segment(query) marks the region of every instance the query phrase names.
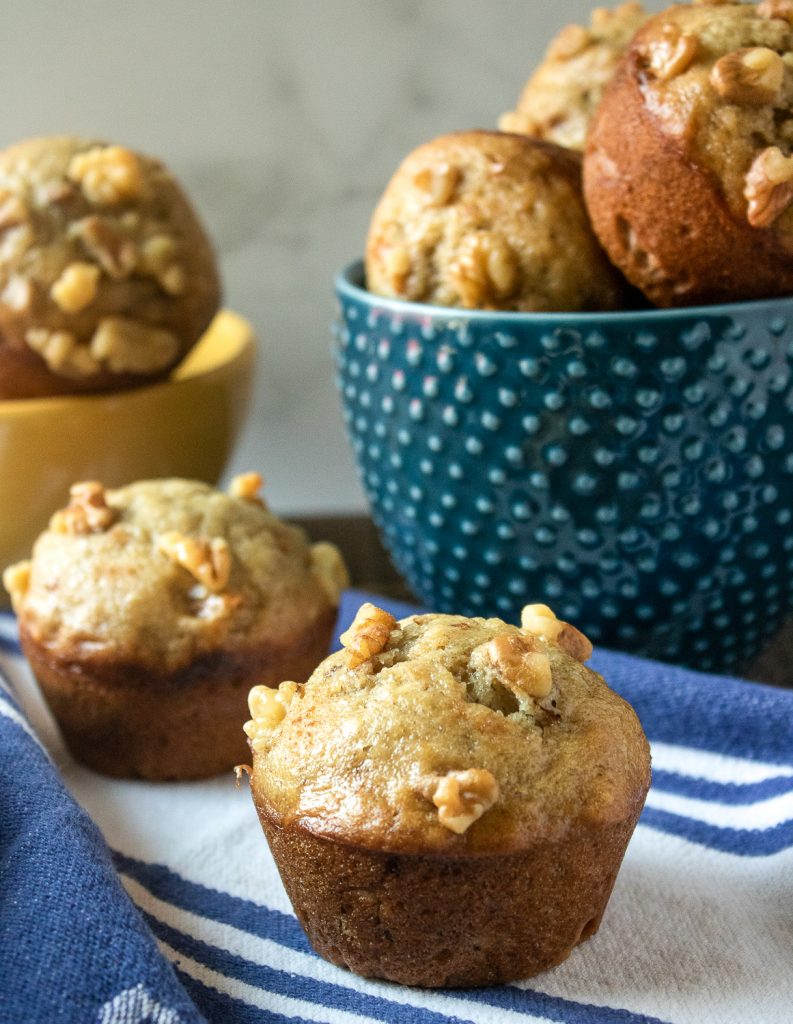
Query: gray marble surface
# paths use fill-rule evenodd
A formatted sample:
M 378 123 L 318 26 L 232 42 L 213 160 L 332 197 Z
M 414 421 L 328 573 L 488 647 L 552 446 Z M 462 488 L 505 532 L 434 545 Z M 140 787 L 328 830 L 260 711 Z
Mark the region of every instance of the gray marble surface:
M 586 18 L 589 5 L 579 0 L 555 3 L 532 0 L 389 0 L 142 0 L 126 4 L 89 0 L 60 4 L 1 0 L 4 41 L 0 93 L 4 97 L 0 145 L 35 135 L 65 132 L 105 137 L 160 156 L 185 183 L 216 242 L 221 259 L 227 304 L 253 321 L 262 340 L 254 404 L 231 470 L 257 468 L 267 477 L 270 504 L 285 514 L 354 511 L 366 507 L 346 444 L 331 368 L 329 324 L 333 317 L 332 279 L 337 269 L 361 254 L 370 213 L 392 170 L 412 147 L 452 129 L 494 126 L 499 113 L 510 107 L 552 33 L 568 21 Z

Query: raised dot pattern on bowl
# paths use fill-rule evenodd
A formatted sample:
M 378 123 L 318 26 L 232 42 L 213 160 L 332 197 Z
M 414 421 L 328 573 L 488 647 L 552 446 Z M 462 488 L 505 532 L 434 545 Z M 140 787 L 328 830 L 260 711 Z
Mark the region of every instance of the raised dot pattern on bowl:
M 793 301 L 716 308 L 704 318 L 695 311 L 581 318 L 517 317 L 480 317 L 383 301 L 342 283 L 336 359 L 347 426 L 371 509 L 397 567 L 420 598 L 436 609 L 475 615 L 497 614 L 514 619 L 526 601 L 544 601 L 599 643 L 708 669 L 731 668 L 753 655 L 780 626 L 790 606 L 793 589 L 793 386 Z

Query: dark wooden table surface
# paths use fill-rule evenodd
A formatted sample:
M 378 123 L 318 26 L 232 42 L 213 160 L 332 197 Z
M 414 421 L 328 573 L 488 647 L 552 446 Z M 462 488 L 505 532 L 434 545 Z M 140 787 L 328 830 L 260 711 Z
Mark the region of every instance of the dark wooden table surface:
M 363 515 L 306 518 L 297 521 L 314 540 L 324 539 L 335 543 L 344 554 L 355 587 L 392 597 L 410 600 L 416 600 L 392 565 L 370 518 Z M 793 617 L 758 658 L 741 669 L 740 674 L 747 679 L 779 686 L 793 687 Z

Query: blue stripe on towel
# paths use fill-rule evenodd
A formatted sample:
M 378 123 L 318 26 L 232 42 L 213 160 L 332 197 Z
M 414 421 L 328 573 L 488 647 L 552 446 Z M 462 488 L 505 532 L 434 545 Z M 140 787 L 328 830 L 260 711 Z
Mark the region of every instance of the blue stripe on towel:
M 157 898 L 195 914 L 236 927 L 290 948 L 315 955 L 296 919 L 269 908 L 187 880 L 161 865 L 154 865 L 114 852 L 113 857 L 118 871 L 135 879 Z M 455 996 L 491 1007 L 511 1009 L 518 1013 L 532 1013 L 562 1024 L 591 1024 L 594 1019 L 600 1024 L 664 1024 L 660 1019 L 617 1008 L 592 1006 L 526 989 L 507 987 L 472 990 L 452 990 Z M 205 963 L 221 973 L 227 973 L 217 965 L 221 954 L 243 963 L 247 962 L 219 949 L 213 955 L 218 957 L 214 964 L 207 962 L 198 947 L 217 949 L 180 933 L 179 945 L 171 928 L 154 919 L 149 922 L 156 934 L 188 956 Z M 384 1020 L 421 1021 L 435 1019 L 428 1010 L 421 1010 L 417 1016 L 388 1017 Z M 309 980 L 308 991 L 325 983 Z M 392 1005 L 406 1015 L 412 1008 Z M 357 1013 L 369 1012 L 365 1006 L 356 1006 Z M 360 994 L 345 989 L 356 1000 Z M 255 971 L 268 969 L 254 964 Z M 352 1007 L 348 1000 L 343 1006 Z
M 313 1024 L 303 1017 L 289 1016 L 255 1007 L 240 999 L 232 997 L 198 981 L 175 965 L 176 974 L 185 989 L 209 1021 L 228 1022 L 235 1024 Z
M 640 819 L 640 824 L 668 833 L 721 852 L 748 857 L 772 856 L 793 846 L 793 819 L 764 830 L 752 829 L 741 830 L 718 826 L 656 808 L 646 806 Z
M 189 881 L 162 865 L 150 864 L 113 851 L 113 859 L 117 870 L 139 882 L 154 896 L 182 909 L 249 932 L 301 952 L 313 953 L 301 926 L 294 917 L 244 899 Z
M 752 783 L 737 783 L 719 782 L 653 768 L 653 788 L 657 790 L 709 802 L 732 805 L 748 805 L 793 792 L 793 776 L 778 776 Z
M 165 924 L 144 910 L 144 916 L 155 935 L 177 951 L 221 974 L 257 988 L 327 1007 L 353 1012 L 387 1022 L 398 1021 L 408 1024 L 471 1024 L 470 1020 L 436 1012 L 371 994 L 359 992 L 342 984 L 323 981 L 296 973 L 253 962 L 219 947 L 212 945 Z M 345 978 L 348 972 L 339 972 L 340 983 Z

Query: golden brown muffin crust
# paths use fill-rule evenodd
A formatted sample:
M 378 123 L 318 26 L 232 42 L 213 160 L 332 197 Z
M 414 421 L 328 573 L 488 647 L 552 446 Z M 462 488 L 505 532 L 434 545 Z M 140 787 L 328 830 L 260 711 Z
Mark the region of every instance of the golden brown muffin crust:
M 251 699 L 255 718 L 249 729 L 254 749 L 253 789 L 261 809 L 279 823 L 351 845 L 383 851 L 473 854 L 504 853 L 544 842 L 554 843 L 577 831 L 622 822 L 637 815 L 650 778 L 647 743 L 633 710 L 592 672 L 551 641 L 538 636 L 531 621 L 524 630 L 495 619 L 471 619 L 450 615 L 418 615 L 394 623 L 380 649 L 361 662 L 358 653 L 343 650 L 327 659 L 303 687 L 290 684 L 261 708 Z M 455 827 L 457 813 L 472 818 Z
M 793 27 L 789 8 L 775 0 L 758 4 L 705 4 L 673 6 L 650 20 L 637 34 L 598 111 L 585 156 L 585 194 L 595 229 L 614 262 L 653 301 L 663 306 L 769 297 L 793 292 L 793 159 Z
M 367 288 L 379 295 L 446 306 L 523 311 L 599 310 L 616 308 L 623 300 L 624 283 L 608 262 L 592 232 L 581 194 L 579 155 L 536 139 L 496 132 L 472 131 L 445 135 L 416 149 L 408 156 L 392 178 L 371 220 L 366 251 Z
M 218 308 L 220 289 L 213 251 L 193 208 L 175 180 L 161 162 L 118 145 L 64 136 L 28 140 L 0 152 L 0 399 L 103 389 L 150 381 L 165 374 L 201 336 Z

